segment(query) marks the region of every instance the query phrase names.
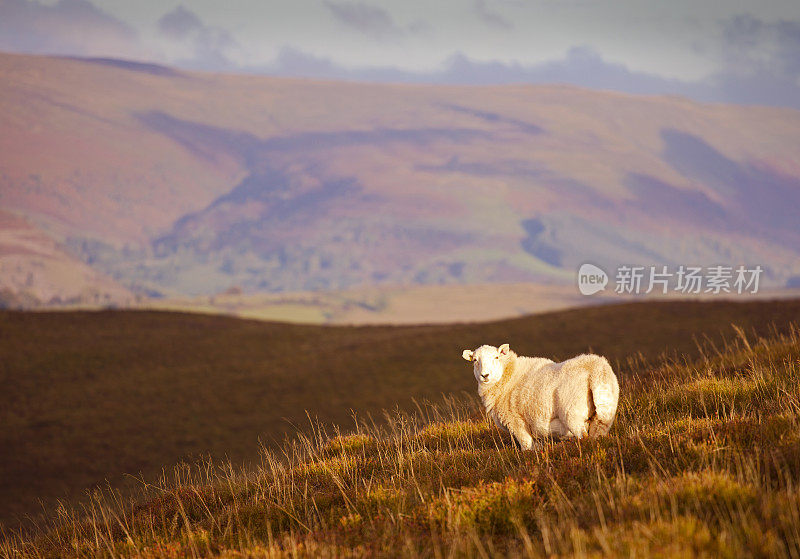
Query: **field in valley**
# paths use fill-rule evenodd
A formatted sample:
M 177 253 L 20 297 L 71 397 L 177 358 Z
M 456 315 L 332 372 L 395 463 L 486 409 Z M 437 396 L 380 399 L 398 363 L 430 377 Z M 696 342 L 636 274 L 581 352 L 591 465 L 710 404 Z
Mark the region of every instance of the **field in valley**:
M 258 294 L 224 293 L 219 295 L 144 301 L 139 307 L 149 310 L 216 313 L 262 320 L 315 324 L 342 324 L 346 325 L 443 323 L 497 320 L 531 314 L 615 301 L 622 302 L 622 297 L 606 296 L 585 297 L 579 294 L 574 286 L 524 284 L 443 285 L 366 287 L 336 292 L 266 293 Z M 766 297 L 784 297 L 793 290 L 766 292 Z

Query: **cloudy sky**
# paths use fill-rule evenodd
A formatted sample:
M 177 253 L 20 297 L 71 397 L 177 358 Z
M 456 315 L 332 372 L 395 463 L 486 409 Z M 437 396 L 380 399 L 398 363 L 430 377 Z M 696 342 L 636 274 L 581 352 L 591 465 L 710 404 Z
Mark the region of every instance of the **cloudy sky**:
M 69 55 L 131 58 L 198 69 L 367 80 L 460 83 L 560 82 L 640 93 L 683 94 L 700 100 L 792 106 L 800 108 L 800 3 L 796 0 L 617 0 L 229 0 L 139 1 L 121 0 L 0 0 L 0 50 Z

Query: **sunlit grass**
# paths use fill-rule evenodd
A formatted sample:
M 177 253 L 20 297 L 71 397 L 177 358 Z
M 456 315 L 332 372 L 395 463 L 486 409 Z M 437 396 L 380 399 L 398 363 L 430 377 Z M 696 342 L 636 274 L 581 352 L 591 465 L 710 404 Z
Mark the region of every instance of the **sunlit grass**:
M 626 385 L 624 410 L 635 409 L 645 418 L 724 417 L 750 413 L 744 408 L 762 404 L 759 394 L 771 380 L 744 358 L 718 357 L 722 338 L 741 340 L 737 352 L 764 352 L 754 343 L 748 350 L 731 324 L 741 325 L 753 340 L 774 332 L 786 333 L 800 314 L 800 301 L 734 303 L 719 301 L 711 303 L 668 302 L 603 306 L 487 323 L 399 327 L 319 327 L 247 321 L 216 316 L 148 312 L 40 313 L 0 312 L 0 380 L 3 386 L 0 408 L 0 471 L 5 482 L 0 493 L 0 523 L 8 528 L 33 517 L 52 515 L 58 499 L 74 504 L 84 498 L 86 489 L 106 485 L 125 491 L 137 487 L 128 474 L 152 480 L 175 463 L 210 456 L 240 464 L 257 462 L 259 441 L 277 451 L 285 437 L 308 425 L 307 410 L 325 426 L 324 441 L 338 434 L 332 425 L 339 425 L 345 438 L 354 428 L 352 409 L 360 420 L 371 417 L 379 424 L 385 421 L 383 409 L 415 410 L 414 400 L 438 400 L 442 394 L 474 394 L 474 379 L 460 356 L 462 349 L 488 342 L 508 342 L 522 354 L 540 355 L 559 360 L 590 350 L 607 356 Z M 509 442 L 488 425 L 479 426 L 480 411 L 473 406 L 455 419 L 447 408 L 437 417 L 426 407 L 416 410 L 430 430 L 419 438 L 420 445 L 445 444 L 455 449 L 471 444 L 492 449 Z M 703 398 L 669 392 L 683 383 L 695 383 Z M 706 357 L 695 369 L 683 365 L 702 354 Z M 672 361 L 658 367 L 659 355 L 667 349 Z M 663 381 L 663 393 L 639 389 Z M 736 389 L 737 379 L 748 381 Z M 399 420 L 390 412 L 388 422 Z
M 453 399 L 419 406 L 416 413 L 391 413 L 384 424 L 358 422 L 352 432 L 329 434 L 319 425 L 289 441 L 279 452 L 262 449 L 260 467 L 239 471 L 227 464 L 204 463 L 180 467 L 154 484 L 144 484 L 135 502 L 124 501 L 112 492 L 98 494 L 81 510 L 62 508 L 54 524 L 26 534 L 7 535 L 0 550 L 4 555 L 24 557 L 125 557 L 440 556 L 463 555 L 576 556 L 799 556 L 800 545 L 800 339 L 795 333 L 756 340 L 739 339 L 692 363 L 670 358 L 660 365 L 626 370 L 618 422 L 608 437 L 600 440 L 569 441 L 541 440 L 532 451 L 523 451 L 484 418 L 475 399 Z

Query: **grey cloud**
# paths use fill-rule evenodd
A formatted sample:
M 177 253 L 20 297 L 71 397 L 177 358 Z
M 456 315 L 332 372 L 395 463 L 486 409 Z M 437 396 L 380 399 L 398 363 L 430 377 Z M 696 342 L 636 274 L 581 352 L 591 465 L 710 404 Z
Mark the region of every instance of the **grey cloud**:
M 324 4 L 335 18 L 343 24 L 368 36 L 378 39 L 396 37 L 404 34 L 405 30 L 398 26 L 389 12 L 383 8 L 355 1 L 336 2 L 331 0 L 325 0 Z
M 290 46 L 285 46 L 280 51 L 273 64 L 243 68 L 247 72 L 287 76 L 374 82 L 395 82 L 408 83 L 429 81 L 430 75 L 401 70 L 394 67 L 348 68 L 337 63 L 330 58 L 318 56 Z
M 189 68 L 214 71 L 235 69 L 236 65 L 229 58 L 230 51 L 239 47 L 238 43 L 230 32 L 220 27 L 207 25 L 194 13 L 181 5 L 165 14 L 158 21 L 158 29 L 162 36 L 176 42 L 190 46 L 193 51 L 192 57 L 178 62 L 179 65 Z
M 204 27 L 199 31 L 195 44 L 195 57 L 196 67 L 207 69 L 229 69 L 236 66 L 230 61 L 227 53 L 239 45 L 229 32 L 221 28 L 215 27 Z
M 132 28 L 101 10 L 87 0 L 60 0 L 52 5 L 26 0 L 0 0 L 0 50 L 33 53 L 47 53 L 83 56 L 96 56 L 141 57 L 144 52 L 136 33 Z
M 746 75 L 740 75 L 728 73 L 719 73 L 705 81 L 711 91 L 709 95 L 703 96 L 701 100 L 741 104 L 749 104 L 773 106 L 784 106 L 800 109 L 800 89 L 796 81 L 783 77 L 777 77 L 773 74 L 768 72 L 759 72 Z
M 749 50 L 756 46 L 759 41 L 759 36 L 763 31 L 765 24 L 756 18 L 750 15 L 740 15 L 732 18 L 726 21 L 722 22 L 722 31 L 723 45 L 725 49 Z
M 722 23 L 722 50 L 721 57 L 727 66 L 727 70 L 743 73 L 765 71 L 789 77 L 797 77 L 800 72 L 800 22 L 783 20 L 772 23 L 767 23 L 750 15 L 739 15 Z
M 171 62 L 177 66 L 214 71 L 222 70 L 367 81 L 473 84 L 534 83 L 566 83 L 590 88 L 615 90 L 638 94 L 677 94 L 701 101 L 800 107 L 800 21 L 789 19 L 766 20 L 752 15 L 740 15 L 717 21 L 718 35 L 708 33 L 694 47 L 702 50 L 702 56 L 714 61 L 720 69 L 708 78 L 695 81 L 677 80 L 632 70 L 624 65 L 606 60 L 590 46 L 575 46 L 560 59 L 531 64 L 496 61 L 478 61 L 459 51 L 443 62 L 438 71 L 405 70 L 390 66 L 365 68 L 341 66 L 336 58 L 323 57 L 289 46 L 283 48 L 273 63 L 256 67 L 233 63 L 241 52 L 236 38 L 225 28 L 209 24 L 185 6 L 180 6 L 161 16 L 156 26 Z M 58 0 L 51 5 L 41 0 L 0 0 L 0 50 L 96 57 L 164 61 L 146 51 L 134 29 L 101 10 L 88 0 Z M 323 0 L 329 25 L 343 25 L 377 41 L 394 42 L 413 35 L 419 40 L 432 31 L 431 23 L 423 21 L 397 21 L 389 11 L 366 0 Z M 461 12 L 468 18 L 478 18 L 487 26 L 506 30 L 516 22 L 504 17 L 500 9 L 510 6 L 511 0 L 471 0 Z
M 442 70 L 428 73 L 407 71 L 389 67 L 351 69 L 339 65 L 330 59 L 315 56 L 294 48 L 285 47 L 274 64 L 257 70 L 287 75 L 373 81 L 440 83 L 485 85 L 515 83 L 568 83 L 599 89 L 610 89 L 645 94 L 668 93 L 697 95 L 701 89 L 693 90 L 693 84 L 630 71 L 624 65 L 607 62 L 589 46 L 573 47 L 563 59 L 536 65 L 526 65 L 496 61 L 484 62 L 474 61 L 462 53 L 456 53 L 446 61 Z
M 785 72 L 795 78 L 800 74 L 800 22 L 796 21 L 781 21 L 776 24 L 776 31 L 779 38 L 780 51 L 779 58 Z
M 589 88 L 613 90 L 636 94 L 664 94 L 679 95 L 704 102 L 722 102 L 794 107 L 800 109 L 800 22 L 787 19 L 767 22 L 751 15 L 742 15 L 717 21 L 719 33 L 715 40 L 710 33 L 705 40 L 696 42 L 695 48 L 703 50 L 702 56 L 716 61 L 719 70 L 705 78 L 694 80 L 675 79 L 630 69 L 626 65 L 606 60 L 591 45 L 575 46 L 562 58 L 542 63 L 527 64 L 501 61 L 478 61 L 459 51 L 445 61 L 439 71 L 412 71 L 389 67 L 358 68 L 341 66 L 334 59 L 317 57 L 296 49 L 285 50 L 271 71 L 284 75 L 299 75 L 340 79 L 374 81 L 471 84 L 538 83 L 567 83 Z M 411 32 L 409 27 L 401 28 L 386 10 L 357 2 L 325 0 L 327 8 L 343 23 L 373 37 L 392 36 Z M 495 7 L 505 4 L 489 0 L 473 0 L 473 10 L 487 25 L 501 28 L 506 23 L 514 25 L 496 12 Z
M 165 14 L 160 18 L 157 24 L 159 32 L 168 37 L 175 39 L 185 39 L 191 35 L 197 33 L 205 27 L 199 17 L 193 12 L 180 5 L 172 11 Z
M 530 66 L 497 62 L 475 62 L 460 53 L 452 56 L 447 63 L 445 70 L 436 77 L 435 81 L 466 84 L 539 83 L 565 83 L 596 89 L 605 89 L 637 94 L 664 94 L 679 95 L 705 102 L 723 102 L 800 108 L 800 78 L 794 65 L 800 55 L 800 51 L 792 46 L 793 25 L 781 28 L 781 47 L 768 52 L 754 53 L 748 49 L 761 48 L 747 36 L 741 37 L 739 45 L 746 46 L 745 52 L 728 61 L 722 70 L 703 80 L 691 81 L 672 79 L 630 70 L 624 65 L 606 61 L 595 51 L 588 46 L 573 47 L 563 59 Z
M 462 53 L 456 53 L 446 60 L 442 69 L 435 72 L 412 72 L 391 67 L 349 68 L 339 65 L 331 59 L 315 56 L 294 48 L 284 48 L 274 65 L 246 70 L 283 75 L 377 82 L 471 84 L 485 85 L 519 83 L 545 84 L 561 83 L 596 89 L 612 90 L 635 94 L 660 95 L 679 95 L 705 102 L 724 102 L 796 107 L 800 109 L 800 89 L 795 79 L 788 75 L 778 75 L 763 68 L 757 71 L 733 71 L 728 68 L 704 80 L 688 81 L 667 78 L 631 70 L 624 65 L 607 61 L 592 48 L 584 45 L 572 47 L 563 59 L 532 65 L 492 61 L 486 62 L 473 60 Z M 792 67 L 785 61 L 783 67 Z
M 460 83 L 497 84 L 522 82 L 529 83 L 568 83 L 590 88 L 616 90 L 640 94 L 671 93 L 686 93 L 690 83 L 632 71 L 623 65 L 605 61 L 595 50 L 587 46 L 576 46 L 569 50 L 566 56 L 562 59 L 534 65 L 510 64 L 499 62 L 476 62 L 461 54 L 453 55 L 448 61 L 442 76 L 448 83 Z
M 713 90 L 712 99 L 726 102 L 800 107 L 800 22 L 787 20 L 767 23 L 751 15 L 739 15 L 722 22 L 722 36 L 717 57 L 721 62 L 722 69 L 706 81 Z
M 281 49 L 277 58 L 273 66 L 265 69 L 267 72 L 285 75 L 311 77 L 338 78 L 342 78 L 347 72 L 345 69 L 338 66 L 330 59 L 312 55 L 295 48 L 286 46 Z
M 490 26 L 502 29 L 511 29 L 514 27 L 511 22 L 500 14 L 489 9 L 486 4 L 486 0 L 476 0 L 475 2 L 474 11 L 481 20 Z

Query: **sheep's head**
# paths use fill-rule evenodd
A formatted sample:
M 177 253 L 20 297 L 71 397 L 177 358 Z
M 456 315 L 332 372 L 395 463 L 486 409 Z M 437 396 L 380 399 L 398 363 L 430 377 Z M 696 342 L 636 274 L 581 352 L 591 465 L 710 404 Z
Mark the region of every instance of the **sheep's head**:
M 464 350 L 462 356 L 465 360 L 473 362 L 475 379 L 480 383 L 496 383 L 502 376 L 510 351 L 509 344 L 504 344 L 499 347 L 484 345 L 474 350 Z

